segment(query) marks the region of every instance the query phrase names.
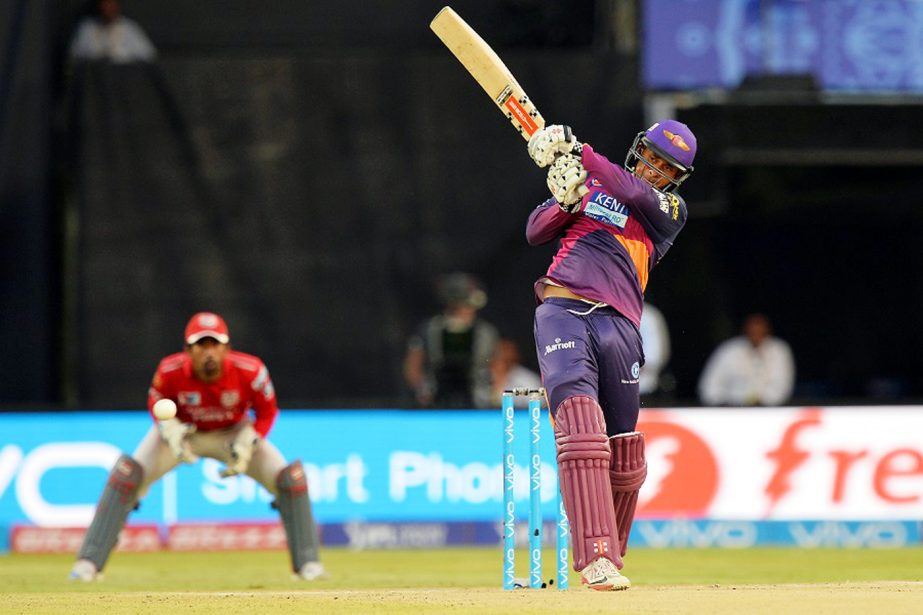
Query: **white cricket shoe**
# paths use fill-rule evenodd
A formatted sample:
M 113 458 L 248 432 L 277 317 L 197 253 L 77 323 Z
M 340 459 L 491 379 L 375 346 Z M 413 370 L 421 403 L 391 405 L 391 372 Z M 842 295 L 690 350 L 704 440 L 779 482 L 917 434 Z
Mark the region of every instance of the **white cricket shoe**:
M 91 561 L 86 559 L 79 559 L 74 565 L 68 578 L 73 581 L 86 582 L 91 582 L 97 580 L 101 576 L 98 571 L 95 564 Z
M 296 576 L 300 579 L 310 581 L 316 580 L 325 577 L 325 570 L 323 565 L 317 561 L 313 561 L 311 562 L 307 562 L 301 567 Z
M 582 579 L 582 583 L 591 589 L 599 591 L 613 591 L 626 590 L 631 586 L 631 582 L 627 577 L 623 576 L 613 562 L 604 557 L 599 557 L 592 562 L 581 571 Z

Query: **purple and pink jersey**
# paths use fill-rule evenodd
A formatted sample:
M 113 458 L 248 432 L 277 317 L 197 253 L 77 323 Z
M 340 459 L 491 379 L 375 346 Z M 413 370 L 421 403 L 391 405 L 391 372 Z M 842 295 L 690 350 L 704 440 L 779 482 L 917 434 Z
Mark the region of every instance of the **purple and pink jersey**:
M 583 197 L 581 211 L 576 214 L 564 213 L 553 198 L 536 208 L 529 217 L 526 234 L 530 246 L 542 245 L 560 238 L 560 246 L 545 276 L 536 283 L 536 292 L 540 302 L 542 280 L 547 278 L 582 297 L 607 304 L 639 326 L 645 289 L 650 271 L 667 252 L 686 221 L 687 215 L 686 205 L 678 195 L 657 191 L 646 182 L 584 145 L 581 162 L 589 174 L 585 184 L 590 192 Z

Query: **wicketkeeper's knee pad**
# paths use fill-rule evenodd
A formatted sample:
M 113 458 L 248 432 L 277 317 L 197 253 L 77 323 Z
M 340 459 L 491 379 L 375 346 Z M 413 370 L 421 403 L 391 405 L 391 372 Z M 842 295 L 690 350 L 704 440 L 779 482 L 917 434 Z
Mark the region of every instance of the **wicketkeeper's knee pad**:
M 612 504 L 612 493 L 609 477 L 610 450 L 603 413 L 597 401 L 587 396 L 575 396 L 564 400 L 557 409 L 554 422 L 561 493 L 571 527 L 575 570 L 580 571 L 600 555 L 613 561 L 618 568 L 622 568 L 616 520 Z
M 317 529 L 312 513 L 306 477 L 300 459 L 281 469 L 276 479 L 278 494 L 275 506 L 279 511 L 287 539 L 293 571 L 298 572 L 306 562 L 318 561 L 319 542 Z
M 128 515 L 136 506 L 136 499 L 143 477 L 143 467 L 129 455 L 122 454 L 117 460 L 110 474 L 98 503 L 94 517 L 85 535 L 77 559 L 87 559 L 93 562 L 99 571 L 103 569 L 124 525 Z
M 615 435 L 609 440 L 612 454 L 609 473 L 621 549 L 620 553 L 623 557 L 627 550 L 628 539 L 637 504 L 639 491 L 647 476 L 647 468 L 643 435 L 640 431 Z

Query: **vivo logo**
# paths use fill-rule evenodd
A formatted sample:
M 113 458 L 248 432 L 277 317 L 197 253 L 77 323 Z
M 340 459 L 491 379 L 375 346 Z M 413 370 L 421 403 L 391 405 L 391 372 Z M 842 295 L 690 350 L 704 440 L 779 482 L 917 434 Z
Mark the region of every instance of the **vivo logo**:
M 640 521 L 635 523 L 635 531 L 648 546 L 659 548 L 678 547 L 720 547 L 741 548 L 756 545 L 758 536 L 757 527 L 753 522 L 733 521 L 697 522 L 681 520 L 660 523 Z
M 902 547 L 908 545 L 908 535 L 906 527 L 902 522 L 861 522 L 857 523 L 835 522 L 819 522 L 815 524 L 809 524 L 798 522 L 789 524 L 789 530 L 797 546 L 810 548 L 825 547 Z

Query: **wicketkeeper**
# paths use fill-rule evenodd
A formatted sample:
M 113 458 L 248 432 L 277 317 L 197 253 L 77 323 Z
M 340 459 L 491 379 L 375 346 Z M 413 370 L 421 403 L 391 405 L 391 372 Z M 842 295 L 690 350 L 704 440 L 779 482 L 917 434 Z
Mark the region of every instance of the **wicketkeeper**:
M 258 357 L 231 350 L 227 324 L 218 314 L 204 312 L 193 315 L 185 330 L 185 351 L 162 358 L 148 393 L 148 406 L 153 415 L 154 404 L 161 399 L 172 399 L 177 405 L 176 417 L 166 420 L 157 420 L 131 456 L 122 454 L 112 470 L 70 575 L 74 580 L 91 581 L 99 577 L 130 512 L 137 507 L 151 485 L 180 463 L 194 463 L 201 457 L 209 457 L 227 464 L 221 475 L 226 477 L 241 474 L 249 475 L 275 496 L 274 507 L 279 511 L 286 535 L 293 572 L 302 579 L 315 580 L 325 573 L 319 558 L 319 538 L 312 512 L 305 474 L 300 460 L 288 464 L 280 452 L 266 438 L 278 413 L 275 391 L 266 367 Z
M 670 248 L 688 217 L 685 203 L 674 191 L 692 172 L 697 140 L 685 124 L 666 119 L 637 134 L 623 167 L 610 162 L 589 145 L 578 142 L 568 126 L 552 125 L 534 133 L 528 145 L 529 154 L 540 167 L 550 166 L 546 181 L 553 197 L 531 212 L 526 233 L 530 245 L 542 245 L 560 238 L 560 246 L 546 274 L 536 281 L 535 341 L 544 383 L 553 417 L 561 491 L 572 530 L 574 566 L 590 589 L 626 590 L 631 584 L 620 572 L 640 488 L 646 476 L 643 434 L 635 431 L 639 413 L 639 376 L 644 360 L 639 330 L 643 299 L 650 272 Z

